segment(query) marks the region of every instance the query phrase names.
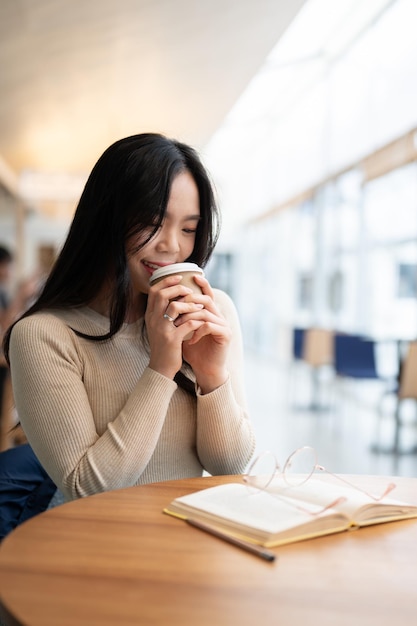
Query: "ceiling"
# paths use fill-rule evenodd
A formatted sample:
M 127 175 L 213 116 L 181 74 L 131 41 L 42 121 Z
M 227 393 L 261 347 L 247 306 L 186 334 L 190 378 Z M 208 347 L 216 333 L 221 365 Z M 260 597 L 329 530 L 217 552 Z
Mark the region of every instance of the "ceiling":
M 89 170 L 106 147 L 121 137 L 145 131 L 158 131 L 190 143 L 201 150 L 221 123 L 302 5 L 305 0 L 116 0 L 0 0 L 0 157 L 17 177 L 24 170 L 49 173 L 64 172 L 78 174 Z

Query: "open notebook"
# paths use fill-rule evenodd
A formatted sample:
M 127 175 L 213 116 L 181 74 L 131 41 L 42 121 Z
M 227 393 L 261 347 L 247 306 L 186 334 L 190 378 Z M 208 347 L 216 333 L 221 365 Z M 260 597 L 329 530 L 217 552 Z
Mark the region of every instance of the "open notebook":
M 267 491 L 250 492 L 245 484 L 233 483 L 220 485 L 177 498 L 165 508 L 163 512 L 182 519 L 191 519 L 209 524 L 229 534 L 267 547 L 271 547 L 364 526 L 417 517 L 417 506 L 407 504 L 388 497 L 380 501 L 376 501 L 371 497 L 352 487 L 325 482 L 319 478 L 312 478 L 302 486 L 290 488 L 269 486 Z M 333 508 L 326 509 L 328 505 L 338 501 Z

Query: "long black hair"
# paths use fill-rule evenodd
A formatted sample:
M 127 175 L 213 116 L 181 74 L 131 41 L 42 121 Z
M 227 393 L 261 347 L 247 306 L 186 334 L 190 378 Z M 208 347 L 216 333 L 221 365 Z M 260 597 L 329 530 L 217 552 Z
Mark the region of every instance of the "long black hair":
M 188 171 L 193 177 L 199 191 L 200 215 L 193 252 L 187 260 L 204 267 L 211 256 L 219 235 L 219 214 L 211 181 L 196 151 L 188 145 L 156 133 L 144 133 L 121 139 L 106 149 L 93 168 L 84 188 L 65 242 L 40 294 L 35 302 L 19 319 L 45 309 L 61 309 L 85 306 L 95 297 L 110 278 L 113 286 L 110 302 L 110 324 L 108 334 L 97 336 L 83 336 L 93 340 L 105 340 L 113 336 L 123 324 L 131 295 L 126 243 L 132 236 L 148 233 L 140 248 L 147 243 L 157 231 L 164 218 L 173 180 L 181 172 Z M 4 353 L 9 363 L 9 345 L 13 324 L 7 331 L 4 341 Z M 149 226 L 154 227 L 149 235 Z

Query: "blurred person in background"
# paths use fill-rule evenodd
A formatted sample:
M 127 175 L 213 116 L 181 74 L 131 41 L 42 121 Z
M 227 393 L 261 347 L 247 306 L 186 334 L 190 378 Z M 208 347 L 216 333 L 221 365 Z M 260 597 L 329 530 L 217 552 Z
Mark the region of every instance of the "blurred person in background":
M 11 272 L 13 258 L 11 252 L 4 246 L 0 244 L 0 337 L 2 337 L 7 326 L 8 318 L 8 309 L 10 301 L 10 296 L 9 292 L 10 288 Z M 0 351 L 0 413 L 3 406 L 3 392 L 5 383 L 8 373 L 8 367 L 2 351 Z
M 36 274 L 33 276 L 19 283 L 16 289 L 13 289 L 14 255 L 6 245 L 0 245 L 0 338 L 2 338 L 5 331 L 10 325 L 30 304 L 38 291 L 38 279 Z M 13 425 L 12 423 L 4 423 L 0 422 L 0 433 L 1 437 L 0 446 L 2 450 L 10 444 L 19 444 L 26 440 L 21 428 L 14 429 L 13 432 L 9 432 Z M 6 384 L 9 373 L 9 369 L 2 350 L 0 350 L 0 420 L 5 420 L 6 408 L 4 403 L 8 401 L 6 397 Z
M 0 245 L 0 324 L 2 328 L 4 327 L 5 315 L 10 303 L 10 287 L 12 272 L 13 256 L 7 247 Z
M 32 276 L 19 282 L 14 290 L 13 285 L 14 257 L 11 251 L 5 245 L 0 245 L 0 329 L 4 333 L 7 328 L 26 310 L 33 301 L 39 290 L 39 286 L 40 282 L 38 273 L 34 272 Z

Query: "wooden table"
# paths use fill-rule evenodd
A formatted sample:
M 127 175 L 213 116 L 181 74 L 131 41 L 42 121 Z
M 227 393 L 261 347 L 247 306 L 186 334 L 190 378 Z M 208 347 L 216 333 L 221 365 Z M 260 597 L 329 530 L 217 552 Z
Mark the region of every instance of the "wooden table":
M 413 625 L 417 624 L 417 520 L 409 520 L 371 527 L 276 548 L 278 558 L 271 564 L 163 513 L 161 509 L 177 496 L 227 481 L 240 481 L 240 477 L 212 477 L 160 483 L 105 493 L 63 505 L 29 520 L 10 534 L 0 547 L 0 589 L 2 618 L 8 626 L 144 626 L 148 625 L 179 626 L 276 626 Z M 396 478 L 396 497 L 417 504 L 417 479 Z M 382 490 L 389 479 L 381 477 L 355 477 L 350 478 L 365 487 Z

